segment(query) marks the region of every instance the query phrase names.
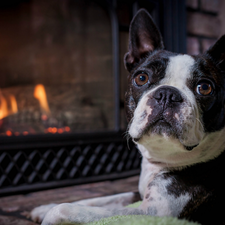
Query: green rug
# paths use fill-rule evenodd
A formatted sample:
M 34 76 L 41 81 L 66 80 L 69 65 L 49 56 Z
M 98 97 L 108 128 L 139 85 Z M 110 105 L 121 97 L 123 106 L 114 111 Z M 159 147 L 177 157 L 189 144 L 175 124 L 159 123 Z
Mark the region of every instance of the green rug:
M 87 224 L 90 225 L 198 225 L 198 223 L 190 222 L 186 220 L 183 220 L 172 217 L 156 217 L 145 215 L 126 215 L 124 216 L 115 216 L 101 219 L 101 220 L 89 223 Z M 142 202 L 137 202 L 128 206 L 126 207 L 138 207 L 141 203 Z

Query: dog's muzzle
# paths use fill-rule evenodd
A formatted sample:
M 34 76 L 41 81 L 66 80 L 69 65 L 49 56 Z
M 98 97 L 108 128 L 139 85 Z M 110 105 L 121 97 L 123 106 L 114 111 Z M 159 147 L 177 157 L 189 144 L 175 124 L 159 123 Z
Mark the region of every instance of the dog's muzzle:
M 167 85 L 164 85 L 159 87 L 153 91 L 145 94 L 141 100 L 138 106 L 135 111 L 133 120 L 130 127 L 129 132 L 132 139 L 136 142 L 140 142 L 143 136 L 149 137 L 153 134 L 162 136 L 162 138 L 171 138 L 176 139 L 183 145 L 185 149 L 189 151 L 196 147 L 199 143 L 197 139 L 193 139 L 195 130 L 194 128 L 195 116 L 192 105 L 182 93 L 180 90 L 175 87 Z
M 169 86 L 164 86 L 160 87 L 153 93 L 148 97 L 147 106 L 145 107 L 149 107 L 152 108 L 152 112 L 148 116 L 148 122 L 145 126 L 145 133 L 149 131 L 152 133 L 161 134 L 163 133 L 168 135 L 169 136 L 179 137 L 179 134 L 176 132 L 179 130 L 178 126 L 178 122 L 176 118 L 175 119 L 175 114 L 179 114 L 182 104 L 184 100 L 179 90 L 173 87 Z

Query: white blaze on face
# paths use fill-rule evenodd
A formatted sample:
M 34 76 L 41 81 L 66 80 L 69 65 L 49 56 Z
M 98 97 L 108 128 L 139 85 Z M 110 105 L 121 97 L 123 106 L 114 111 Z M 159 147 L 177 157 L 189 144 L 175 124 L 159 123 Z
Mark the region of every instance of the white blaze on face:
M 181 92 L 183 97 L 186 98 L 187 104 L 182 108 L 180 112 L 174 115 L 178 122 L 180 122 L 180 115 L 181 113 L 187 130 L 187 133 L 182 141 L 184 145 L 189 146 L 193 146 L 199 143 L 202 139 L 204 135 L 204 131 L 200 121 L 200 116 L 199 111 L 193 90 L 190 90 L 187 85 L 188 80 L 193 79 L 193 74 L 192 72 L 195 61 L 191 56 L 187 55 L 179 55 L 172 57 L 170 57 L 168 65 L 166 71 L 165 78 L 161 80 L 160 85 L 168 85 L 177 88 Z
M 187 79 L 189 79 L 193 77 L 191 71 L 193 66 L 195 62 L 193 58 L 191 56 L 187 55 L 177 55 L 179 56 L 174 56 L 169 58 L 169 62 L 166 70 L 166 74 L 164 79 L 165 81 L 166 80 L 166 84 L 176 87 L 179 89 L 186 86 Z
M 188 80 L 193 78 L 192 69 L 194 65 L 195 61 L 191 56 L 187 55 L 177 55 L 179 56 L 170 57 L 168 65 L 166 71 L 165 78 L 159 83 L 162 85 L 167 85 L 175 87 L 187 96 L 188 100 L 194 105 L 196 105 L 195 97 L 193 93 L 187 86 L 187 82 Z

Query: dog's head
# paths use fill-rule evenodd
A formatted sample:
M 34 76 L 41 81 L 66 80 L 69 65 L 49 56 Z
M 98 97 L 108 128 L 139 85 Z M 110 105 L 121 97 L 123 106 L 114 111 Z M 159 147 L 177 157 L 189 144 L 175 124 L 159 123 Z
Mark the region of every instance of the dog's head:
M 185 166 L 211 159 L 219 155 L 225 148 L 225 138 L 224 134 L 225 118 L 224 102 L 225 98 L 225 55 L 225 35 L 221 38 L 204 54 L 196 56 L 192 56 L 174 53 L 164 50 L 164 45 L 161 35 L 149 14 L 143 8 L 137 14 L 131 22 L 130 33 L 129 51 L 125 56 L 125 65 L 130 74 L 128 78 L 128 90 L 126 94 L 126 112 L 129 123 L 129 133 L 131 137 L 137 144 L 144 157 L 146 157 L 150 162 L 164 164 L 168 166 Z

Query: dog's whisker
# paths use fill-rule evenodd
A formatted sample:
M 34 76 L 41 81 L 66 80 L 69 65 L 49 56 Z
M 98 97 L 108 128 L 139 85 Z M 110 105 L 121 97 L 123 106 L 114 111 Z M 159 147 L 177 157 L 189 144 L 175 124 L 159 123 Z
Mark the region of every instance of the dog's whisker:
M 131 124 L 133 121 L 134 117 L 133 117 L 128 124 L 127 129 L 124 133 L 125 134 L 123 134 L 127 141 L 127 146 L 130 151 L 129 141 L 130 142 L 131 137 L 129 133 L 129 128 Z
M 126 139 L 127 143 L 127 146 L 130 151 L 129 141 L 131 137 L 130 136 L 128 130 L 123 133 L 125 134 L 123 134 Z
M 197 118 L 195 118 L 199 123 L 201 125 L 203 130 L 204 130 L 204 127 L 201 121 Z

